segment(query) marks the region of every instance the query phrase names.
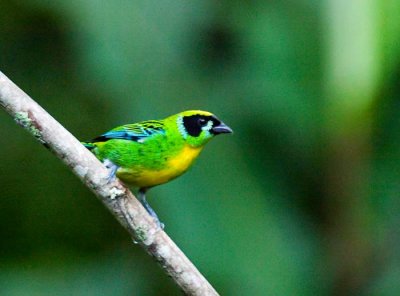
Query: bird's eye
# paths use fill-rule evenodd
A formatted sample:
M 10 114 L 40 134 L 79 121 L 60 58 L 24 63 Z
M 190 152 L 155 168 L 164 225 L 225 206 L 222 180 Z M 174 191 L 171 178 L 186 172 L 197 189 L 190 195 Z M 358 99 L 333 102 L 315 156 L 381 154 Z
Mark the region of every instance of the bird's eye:
M 203 118 L 199 118 L 198 121 L 199 126 L 203 126 L 206 125 L 207 121 Z

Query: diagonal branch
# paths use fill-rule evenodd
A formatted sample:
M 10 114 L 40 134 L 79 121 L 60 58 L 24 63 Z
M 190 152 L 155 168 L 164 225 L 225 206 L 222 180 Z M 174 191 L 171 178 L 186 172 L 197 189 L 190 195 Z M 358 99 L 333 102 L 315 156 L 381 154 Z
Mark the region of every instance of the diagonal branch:
M 147 213 L 140 203 L 125 186 L 118 181 L 108 182 L 107 178 L 108 172 L 103 166 L 80 142 L 34 101 L 0 71 L 0 104 L 13 118 L 41 143 L 59 158 L 88 186 L 115 217 L 128 231 L 131 236 L 159 263 L 168 275 L 172 277 L 175 281 L 187 295 L 219 295 L 185 255 L 167 235 L 164 231 L 157 227 L 154 221 Z

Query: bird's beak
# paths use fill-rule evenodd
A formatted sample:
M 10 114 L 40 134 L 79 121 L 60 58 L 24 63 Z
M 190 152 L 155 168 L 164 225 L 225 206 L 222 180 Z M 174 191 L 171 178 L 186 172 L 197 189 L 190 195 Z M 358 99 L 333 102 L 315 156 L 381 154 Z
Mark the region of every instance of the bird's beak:
M 219 125 L 215 126 L 212 128 L 212 132 L 215 134 L 228 133 L 233 133 L 233 130 L 222 122 Z

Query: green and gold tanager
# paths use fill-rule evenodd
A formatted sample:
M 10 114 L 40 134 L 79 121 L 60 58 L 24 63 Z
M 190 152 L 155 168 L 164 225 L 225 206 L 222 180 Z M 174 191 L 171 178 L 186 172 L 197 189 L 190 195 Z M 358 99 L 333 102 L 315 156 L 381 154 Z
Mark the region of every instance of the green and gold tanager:
M 110 180 L 116 176 L 126 184 L 139 189 L 138 197 L 150 215 L 155 219 L 159 226 L 163 227 L 154 211 L 146 201 L 145 193 L 151 187 L 168 182 L 184 173 L 191 166 L 202 150 L 207 142 L 215 136 L 222 133 L 232 133 L 231 129 L 210 112 L 195 110 L 181 112 L 161 120 L 149 120 L 117 127 L 88 142 L 83 143 L 95 156 L 105 164 L 110 171 Z

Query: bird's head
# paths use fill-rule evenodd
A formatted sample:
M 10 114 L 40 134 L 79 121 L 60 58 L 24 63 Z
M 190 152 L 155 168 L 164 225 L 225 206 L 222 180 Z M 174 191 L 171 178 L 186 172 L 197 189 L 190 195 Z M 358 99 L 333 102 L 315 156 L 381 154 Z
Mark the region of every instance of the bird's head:
M 176 115 L 176 123 L 179 131 L 181 135 L 185 140 L 188 144 L 194 147 L 199 147 L 204 145 L 211 139 L 215 136 L 219 134 L 226 133 L 233 133 L 232 129 L 226 125 L 210 112 L 197 110 L 191 110 L 182 112 Z

